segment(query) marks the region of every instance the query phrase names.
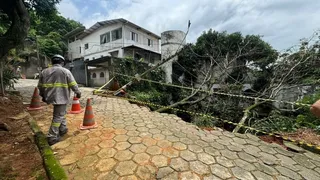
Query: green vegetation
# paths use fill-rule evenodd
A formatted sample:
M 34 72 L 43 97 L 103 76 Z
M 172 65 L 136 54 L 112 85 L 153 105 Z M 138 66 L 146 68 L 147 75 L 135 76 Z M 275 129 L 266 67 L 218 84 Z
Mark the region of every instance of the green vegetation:
M 48 17 L 38 17 L 35 12 L 30 12 L 30 19 L 31 23 L 30 30 L 28 34 L 28 39 L 34 42 L 38 41 L 39 48 L 39 52 L 44 55 L 50 57 L 55 54 L 60 54 L 65 55 L 67 51 L 67 43 L 63 37 L 66 33 L 71 31 L 76 28 L 82 26 L 80 23 L 73 20 L 67 19 L 63 17 L 57 12 L 53 13 Z
M 306 43 L 302 41 L 299 50 L 288 49 L 285 53 L 280 54 L 258 36 L 252 35 L 244 36 L 240 33 L 219 32 L 210 30 L 201 35 L 195 44 L 189 44 L 183 48 L 178 57 L 178 61 L 173 63 L 173 83 L 178 85 L 203 89 L 208 91 L 215 86 L 214 91 L 231 94 L 236 94 L 269 99 L 276 99 L 279 94 L 289 95 L 282 91 L 281 87 L 289 87 L 302 86 L 307 83 L 313 87 L 317 85 L 319 74 L 319 58 L 318 41 Z M 183 89 L 164 86 L 143 81 L 134 84 L 127 89 L 129 93 L 139 100 L 177 108 L 189 111 L 207 114 L 237 123 L 241 121 L 245 125 L 268 132 L 293 132 L 301 128 L 310 128 L 319 131 L 320 127 L 320 121 L 310 113 L 309 107 L 280 104 L 279 108 L 276 104 L 266 101 L 257 101 L 249 99 L 211 94 Z M 156 107 L 150 107 L 154 110 L 174 113 L 195 124 L 202 127 L 209 127 L 218 126 L 232 131 L 236 126 L 220 121 L 165 109 L 160 109 Z M 133 76 L 137 73 L 141 73 L 149 68 L 147 64 L 127 58 L 117 62 L 115 72 Z M 311 92 L 299 102 L 310 105 L 320 98 L 320 94 L 316 92 Z M 165 82 L 162 70 L 152 72 L 145 78 L 160 82 Z M 129 82 L 130 78 L 119 77 L 121 85 Z M 252 85 L 246 90 L 242 90 L 245 84 Z M 243 128 L 238 128 L 240 132 L 248 131 Z
M 2 67 L 3 75 L 1 78 L 3 83 L 3 87 L 6 87 L 11 79 L 16 80 L 14 72 L 17 67 L 17 62 L 25 61 L 31 57 L 37 57 L 37 53 L 39 53 L 40 58 L 49 58 L 55 54 L 60 54 L 65 55 L 67 51 L 67 44 L 62 36 L 78 27 L 83 26 L 78 22 L 62 17 L 56 9 L 55 5 L 61 1 L 59 0 L 51 0 L 13 1 L 5 0 L 0 2 L 0 46 L 5 48 L 0 49 L 0 62 L 4 62 Z M 20 8 L 20 14 L 15 14 L 10 12 L 15 8 Z M 20 21 L 15 21 L 20 18 L 24 19 Z
M 168 88 L 160 85 L 147 82 L 143 81 L 138 82 L 140 83 L 134 83 L 129 89 L 128 87 L 128 92 L 138 100 L 151 102 L 163 104 L 168 104 L 166 94 L 164 94 L 168 89 Z M 147 64 L 142 62 L 136 61 L 130 58 L 126 58 L 122 59 L 116 59 L 114 62 L 114 70 L 116 73 L 123 74 L 131 76 L 135 76 L 135 74 L 139 72 L 143 72 L 150 68 Z M 144 78 L 148 79 L 152 79 L 159 82 L 164 82 L 164 78 L 165 76 L 164 71 L 160 68 L 157 69 L 153 71 L 152 71 L 145 77 Z M 117 79 L 122 86 L 131 80 L 129 77 L 117 76 Z
M 285 53 L 280 54 L 268 44 L 262 40 L 260 36 L 250 35 L 243 36 L 239 33 L 218 32 L 209 30 L 199 37 L 196 43 L 185 46 L 179 55 L 178 61 L 173 63 L 173 82 L 178 85 L 204 89 L 209 91 L 213 87 L 220 85 L 214 91 L 232 94 L 240 94 L 253 97 L 260 97 L 268 99 L 276 99 L 284 86 L 288 87 L 303 86 L 305 82 L 312 86 L 316 86 L 318 81 L 319 74 L 319 41 L 308 42 L 302 41 L 299 50 L 288 49 Z M 310 113 L 309 107 L 303 107 L 299 106 L 293 107 L 280 104 L 280 108 L 269 102 L 265 101 L 255 101 L 251 99 L 238 98 L 213 94 L 212 96 L 206 93 L 175 88 L 169 88 L 142 81 L 129 88 L 129 92 L 139 100 L 145 101 L 195 112 L 207 114 L 237 123 L 241 120 L 246 125 L 268 132 L 292 132 L 302 128 L 310 128 L 315 130 L 319 130 L 320 121 Z M 187 121 L 191 121 L 197 125 L 206 127 L 219 126 L 231 130 L 235 128 L 235 126 L 224 123 L 218 120 L 214 120 L 197 116 L 187 115 L 183 115 Z M 122 63 L 121 69 L 129 68 L 130 69 L 121 71 L 122 74 L 128 74 L 133 76 L 137 72 L 142 73 L 145 69 L 133 66 L 131 65 L 138 62 L 130 60 L 126 63 Z M 311 104 L 320 98 L 319 94 L 311 92 L 311 95 L 305 96 L 301 102 L 307 104 Z M 164 76 L 156 78 L 151 76 L 145 78 L 157 81 L 164 82 Z M 243 89 L 244 83 L 253 85 L 245 91 Z M 180 112 L 175 112 L 170 110 L 165 111 L 178 114 Z M 122 79 L 123 84 L 130 79 Z M 247 129 L 239 128 L 242 132 Z M 155 107 L 151 108 L 160 110 Z

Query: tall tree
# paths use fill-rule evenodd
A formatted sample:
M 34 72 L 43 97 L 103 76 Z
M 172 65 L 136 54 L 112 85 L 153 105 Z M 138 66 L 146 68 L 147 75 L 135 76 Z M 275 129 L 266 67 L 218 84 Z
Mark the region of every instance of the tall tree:
M 2 0 L 0 3 L 0 61 L 1 91 L 4 96 L 4 80 L 3 73 L 4 67 L 3 63 L 6 59 L 5 57 L 11 49 L 15 48 L 23 43 L 24 39 L 26 38 L 29 31 L 30 25 L 30 20 L 29 11 L 35 11 L 37 16 L 44 17 L 49 15 L 56 11 L 55 5 L 61 1 L 59 0 Z
M 221 91 L 229 93 L 238 94 L 243 93 L 242 89 L 244 84 L 255 84 L 264 80 L 264 85 L 268 84 L 270 80 L 268 77 L 273 73 L 272 65 L 276 60 L 279 54 L 270 45 L 262 40 L 260 36 L 252 35 L 243 36 L 240 32 L 233 33 L 221 32 L 210 30 L 200 36 L 195 44 L 186 46 L 179 56 L 178 61 L 174 63 L 173 77 L 174 83 L 181 83 L 182 85 L 194 87 L 195 90 L 188 94 L 179 92 L 175 97 L 174 102 L 171 107 L 179 106 L 182 108 L 188 108 L 188 110 L 211 114 L 227 119 L 232 119 L 237 123 L 241 117 L 244 110 L 240 107 L 244 104 L 240 99 L 227 97 L 223 97 L 202 92 L 198 89 L 210 91 Z M 260 89 L 252 89 L 257 93 Z M 163 107 L 157 111 L 164 111 Z M 252 103 L 251 101 L 246 103 Z M 258 94 L 253 94 L 257 96 Z
M 30 26 L 30 17 L 28 11 L 33 10 L 36 12 L 37 16 L 43 17 L 51 14 L 56 11 L 55 5 L 61 1 L 59 0 L 2 0 L 0 3 L 0 17 L 1 22 L 6 22 L 11 25 L 9 25 L 8 29 L 4 30 L 6 32 L 0 36 L 0 61 L 2 61 L 4 56 L 8 53 L 10 49 L 12 49 L 21 44 L 26 37 L 28 33 Z

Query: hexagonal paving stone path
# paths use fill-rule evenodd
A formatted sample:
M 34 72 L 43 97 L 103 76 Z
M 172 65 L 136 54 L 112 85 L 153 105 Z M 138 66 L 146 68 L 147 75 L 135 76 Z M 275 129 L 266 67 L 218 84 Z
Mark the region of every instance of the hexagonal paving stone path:
M 188 180 L 241 179 L 249 180 L 260 179 L 303 179 L 316 180 L 320 179 L 320 156 L 310 152 L 298 153 L 288 151 L 277 145 L 264 143 L 258 138 L 249 134 L 233 134 L 229 132 L 215 130 L 211 131 L 203 131 L 194 125 L 185 122 L 175 115 L 150 112 L 148 108 L 135 105 L 121 99 L 100 97 L 92 95 L 92 89 L 82 87 L 83 95 L 81 102 L 83 108 L 85 104 L 85 100 L 89 97 L 93 98 L 93 109 L 98 128 L 90 130 L 78 130 L 83 118 L 83 113 L 74 115 L 68 113 L 67 118 L 69 131 L 62 141 L 52 147 L 70 179 L 105 179 L 109 180 L 122 179 L 168 179 L 173 180 L 177 179 Z M 30 112 L 42 130 L 46 133 L 51 123 L 52 111 L 52 106 L 46 106 L 45 110 Z M 20 80 L 17 86 L 28 102 L 30 100 L 36 81 L 28 80 Z

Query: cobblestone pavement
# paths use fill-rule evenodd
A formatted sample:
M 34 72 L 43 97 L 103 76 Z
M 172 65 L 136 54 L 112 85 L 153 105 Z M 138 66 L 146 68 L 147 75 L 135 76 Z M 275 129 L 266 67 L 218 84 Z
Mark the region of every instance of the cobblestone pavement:
M 255 136 L 248 134 L 234 134 L 224 131 L 204 131 L 191 124 L 185 122 L 174 115 L 151 112 L 146 108 L 131 104 L 125 100 L 93 96 L 91 90 L 87 88 L 81 88 L 84 93 L 82 105 L 87 97 L 93 98 L 93 108 L 96 121 L 99 125 L 97 129 L 80 131 L 79 127 L 83 119 L 83 114 L 73 115 L 67 114 L 69 131 L 62 141 L 52 147 L 61 163 L 71 179 L 102 179 L 111 180 L 118 179 L 125 180 L 146 179 L 191 180 L 240 179 L 248 180 L 255 179 L 309 179 L 320 180 L 320 156 L 310 152 L 298 153 L 288 151 L 277 145 L 265 143 Z M 30 112 L 38 123 L 42 130 L 46 133 L 51 123 L 52 106 L 47 106 L 43 111 Z M 26 98 L 31 98 L 35 83 L 31 80 L 23 80 L 16 85 Z

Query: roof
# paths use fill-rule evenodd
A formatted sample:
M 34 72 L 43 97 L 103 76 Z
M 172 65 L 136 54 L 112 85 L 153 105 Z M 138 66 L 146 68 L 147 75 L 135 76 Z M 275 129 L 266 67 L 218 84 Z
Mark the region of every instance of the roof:
M 132 45 L 128 45 L 121 48 L 124 48 L 122 49 L 127 48 L 133 48 L 140 49 L 145 51 L 154 53 L 160 55 L 162 54 L 156 51 L 149 50 L 144 48 L 139 47 L 139 46 Z
M 103 57 L 92 60 L 86 61 L 83 62 L 89 66 L 98 66 L 107 62 L 112 59 L 111 58 L 110 56 L 103 56 Z
M 161 37 L 152 32 L 145 29 L 125 19 L 121 18 L 117 19 L 113 19 L 111 20 L 101 21 L 96 23 L 88 29 L 83 30 L 85 31 L 77 38 L 81 39 L 95 31 L 101 27 L 105 26 L 106 25 L 111 25 L 117 23 L 124 23 L 136 28 L 137 29 L 143 31 L 148 34 L 153 36 L 157 38 L 157 39 L 161 39 Z
M 64 35 L 64 38 L 68 38 L 75 35 L 80 34 L 84 32 L 85 28 L 86 27 L 82 26 L 80 27 L 79 27 L 71 31 Z

